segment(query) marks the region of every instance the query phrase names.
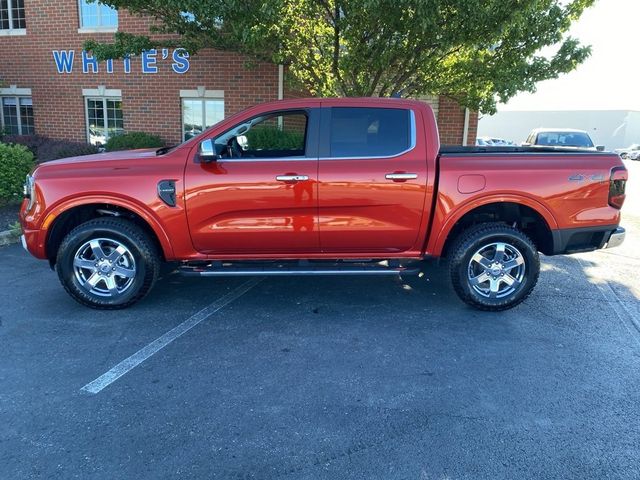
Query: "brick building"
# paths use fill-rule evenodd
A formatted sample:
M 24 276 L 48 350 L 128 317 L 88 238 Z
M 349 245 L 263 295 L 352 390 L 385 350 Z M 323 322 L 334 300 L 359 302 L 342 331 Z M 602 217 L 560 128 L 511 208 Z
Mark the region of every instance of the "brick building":
M 13 133 L 26 134 L 36 133 L 56 138 L 102 143 L 111 135 L 128 131 L 143 131 L 160 135 L 167 143 L 176 143 L 197 133 L 228 115 L 255 104 L 288 96 L 285 86 L 284 69 L 274 64 L 251 62 L 250 68 L 246 58 L 234 53 L 206 50 L 190 57 L 181 49 L 159 49 L 129 59 L 98 62 L 82 48 L 85 40 L 92 38 L 103 41 L 112 40 L 113 32 L 148 33 L 149 20 L 83 0 L 0 0 L 0 122 L 3 128 Z M 476 136 L 477 115 L 460 108 L 454 101 L 444 97 L 424 98 L 433 106 L 438 118 L 442 144 L 462 144 L 465 132 L 470 144 Z

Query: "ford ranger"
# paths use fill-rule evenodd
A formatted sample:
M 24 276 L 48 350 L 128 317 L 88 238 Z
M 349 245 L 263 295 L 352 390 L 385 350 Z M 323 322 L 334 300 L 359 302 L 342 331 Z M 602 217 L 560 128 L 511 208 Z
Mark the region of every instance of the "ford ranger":
M 464 302 L 484 310 L 503 310 L 521 303 L 535 287 L 540 269 L 539 253 L 554 255 L 589 251 L 621 244 L 625 233 L 619 225 L 628 174 L 617 154 L 591 151 L 532 147 L 440 147 L 437 124 L 431 108 L 423 102 L 402 99 L 345 98 L 288 100 L 259 105 L 227 118 L 196 137 L 172 148 L 105 153 L 43 163 L 27 178 L 20 216 L 23 246 L 35 257 L 48 260 L 67 292 L 80 303 L 94 308 L 113 309 L 129 306 L 149 293 L 165 261 L 187 276 L 261 275 L 407 275 L 419 272 L 422 259 L 445 258 L 453 288 Z

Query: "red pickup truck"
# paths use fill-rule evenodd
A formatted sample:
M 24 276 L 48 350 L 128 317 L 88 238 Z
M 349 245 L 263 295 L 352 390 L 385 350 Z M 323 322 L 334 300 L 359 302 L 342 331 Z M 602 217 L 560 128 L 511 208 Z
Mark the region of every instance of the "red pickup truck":
M 532 291 L 539 274 L 539 252 L 549 255 L 583 252 L 621 244 L 625 231 L 619 225 L 627 172 L 617 154 L 563 149 L 524 147 L 489 148 L 465 147 L 440 148 L 438 131 L 433 112 L 424 102 L 399 99 L 294 99 L 263 104 L 230 117 L 177 147 L 91 155 L 41 164 L 27 180 L 21 214 L 24 247 L 37 258 L 48 259 L 70 296 L 89 307 L 111 309 L 127 307 L 147 294 L 158 277 L 163 262 L 176 263 L 183 274 L 205 276 L 234 275 L 391 275 L 419 273 L 421 259 L 437 257 L 447 258 L 452 286 L 463 301 L 482 310 L 503 310 L 517 305 Z

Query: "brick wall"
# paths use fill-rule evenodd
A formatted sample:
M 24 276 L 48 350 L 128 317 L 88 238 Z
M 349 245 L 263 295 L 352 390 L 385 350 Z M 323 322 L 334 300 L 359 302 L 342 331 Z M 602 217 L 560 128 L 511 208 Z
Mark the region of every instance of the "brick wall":
M 199 87 L 224 92 L 225 117 L 254 104 L 278 99 L 278 66 L 267 63 L 252 63 L 252 68 L 247 68 L 247 59 L 235 53 L 205 50 L 190 58 L 190 68 L 187 73 L 177 74 L 171 68 L 171 52 L 165 61 L 159 53 L 157 63 L 158 73 L 141 74 L 141 57 L 131 58 L 131 73 L 125 73 L 122 60 L 114 60 L 113 73 L 108 73 L 104 62 L 100 64 L 98 73 L 82 73 L 82 43 L 90 38 L 106 41 L 112 40 L 113 33 L 77 33 L 80 24 L 77 0 L 25 0 L 27 36 L 0 36 L 0 87 L 15 85 L 19 88 L 31 88 L 36 132 L 48 136 L 86 141 L 86 116 L 83 89 L 96 89 L 101 86 L 122 91 L 124 127 L 127 131 L 139 130 L 157 134 L 170 144 L 181 141 L 182 119 L 180 90 L 195 90 Z M 461 144 L 465 112 L 452 100 L 441 96 L 437 113 L 442 144 Z M 132 33 L 148 33 L 149 20 L 119 11 L 119 30 Z M 53 50 L 74 50 L 76 57 L 72 74 L 58 74 L 53 55 Z M 469 140 L 473 144 L 477 127 L 477 115 L 473 112 L 470 119 Z M 299 93 L 285 89 L 284 98 L 298 97 Z
M 437 117 L 440 136 L 441 145 L 461 145 L 463 142 L 465 110 L 454 100 L 445 96 L 441 96 L 439 100 L 439 108 Z M 467 145 L 474 145 L 477 133 L 478 119 L 478 113 L 471 111 L 469 117 L 469 123 L 467 141 Z
M 161 60 L 162 54 L 158 54 L 158 73 L 141 74 L 141 57 L 131 58 L 131 74 L 124 73 L 123 61 L 114 60 L 113 73 L 106 73 L 106 63 L 100 63 L 98 73 L 82 73 L 81 51 L 83 42 L 91 37 L 108 42 L 114 34 L 108 33 L 79 34 L 78 0 L 25 0 L 27 36 L 0 36 L 0 81 L 3 87 L 14 85 L 20 88 L 31 88 L 36 132 L 53 137 L 86 141 L 86 125 L 83 89 L 95 89 L 99 86 L 122 91 L 124 130 L 141 130 L 158 134 L 168 142 L 175 143 L 181 140 L 181 107 L 180 90 L 194 90 L 203 85 L 207 90 L 224 90 L 225 117 L 254 104 L 277 99 L 278 89 L 278 69 L 275 64 L 261 63 L 249 69 L 245 66 L 246 58 L 233 53 L 208 50 L 191 57 L 189 72 L 177 75 L 171 68 L 171 50 L 166 60 Z M 149 21 L 120 11 L 119 16 L 119 30 L 134 33 L 147 33 Z M 76 57 L 72 74 L 58 74 L 52 50 L 74 50 Z

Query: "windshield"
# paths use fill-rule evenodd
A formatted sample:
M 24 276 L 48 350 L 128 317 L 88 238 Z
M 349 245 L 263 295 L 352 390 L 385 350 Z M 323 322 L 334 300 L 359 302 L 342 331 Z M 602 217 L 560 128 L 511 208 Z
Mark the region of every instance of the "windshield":
M 536 145 L 570 147 L 592 148 L 594 146 L 589 136 L 586 132 L 543 132 L 538 134 Z

